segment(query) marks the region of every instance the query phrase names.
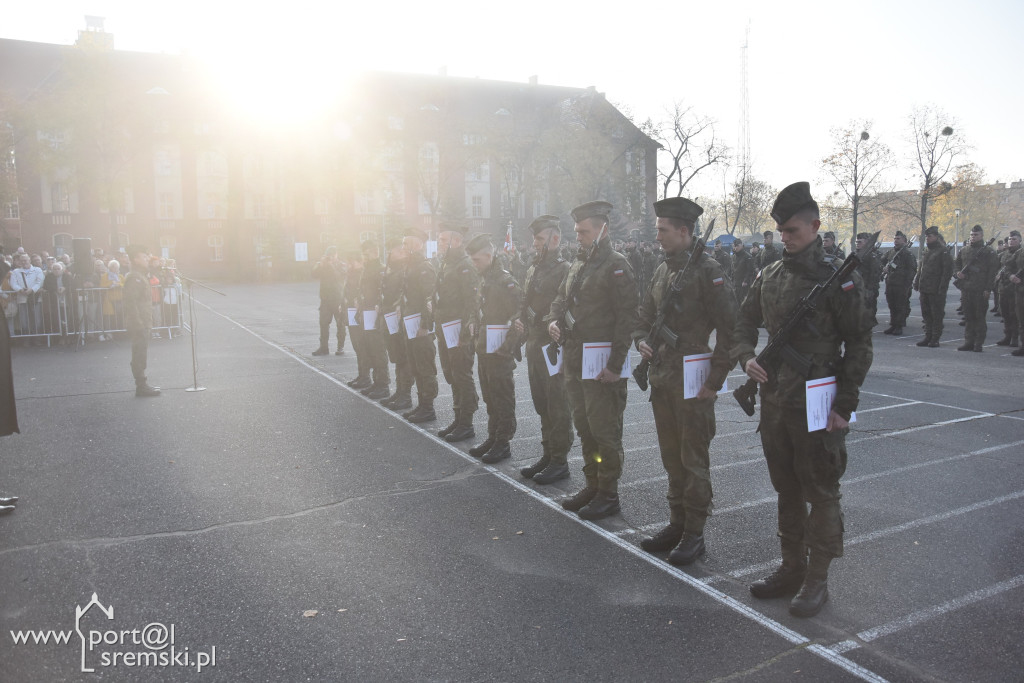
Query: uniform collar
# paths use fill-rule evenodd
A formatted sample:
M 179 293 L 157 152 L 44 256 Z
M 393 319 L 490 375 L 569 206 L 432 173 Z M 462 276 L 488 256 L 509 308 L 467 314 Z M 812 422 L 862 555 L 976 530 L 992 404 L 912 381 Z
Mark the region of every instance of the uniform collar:
M 785 250 L 782 253 L 782 261 L 784 266 L 789 269 L 814 273 L 818 264 L 824 260 L 824 251 L 821 238 L 817 236 L 814 241 L 801 251 L 796 253 L 791 253 Z

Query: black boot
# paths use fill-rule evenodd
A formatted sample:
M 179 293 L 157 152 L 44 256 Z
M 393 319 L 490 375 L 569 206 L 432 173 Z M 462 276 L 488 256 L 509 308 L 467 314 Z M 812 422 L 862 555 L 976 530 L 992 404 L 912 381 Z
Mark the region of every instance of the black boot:
M 1010 355 L 1018 357 L 1023 356 L 1024 356 L 1024 347 L 1021 347 L 1012 352 L 1011 353 Z
M 806 578 L 799 591 L 790 604 L 789 610 L 791 615 L 799 617 L 811 617 L 817 614 L 828 599 L 827 574 L 831 558 L 812 550 Z
M 678 545 L 683 535 L 683 529 L 682 525 L 675 525 L 670 523 L 656 534 L 652 537 L 642 540 L 640 544 L 641 548 L 648 552 L 661 552 L 673 549 Z
M 160 389 L 151 386 L 147 384 L 137 385 L 135 396 L 138 397 L 155 397 L 160 396 Z
M 510 445 L 507 440 L 496 440 L 493 446 L 481 458 L 481 462 L 488 464 L 494 464 L 503 460 L 511 457 Z
M 372 384 L 372 380 L 367 376 L 362 376 L 355 378 L 347 383 L 350 388 L 358 390 L 364 389 L 370 387 Z
M 956 348 L 959 351 L 972 351 L 974 347 L 973 343 L 966 343 Z
M 1006 335 L 1000 340 L 996 342 L 996 345 L 1001 346 L 1010 346 L 1012 341 L 1012 337 L 1010 335 Z
M 883 334 L 889 335 L 893 334 L 894 329 L 895 331 L 895 326 L 890 325 L 887 329 L 883 331 Z
M 436 415 L 432 405 L 428 405 L 420 404 L 416 409 L 405 415 L 406 419 L 410 422 L 416 424 L 436 420 Z
M 442 438 L 446 437 L 455 430 L 459 423 L 459 416 L 456 412 L 456 415 L 452 422 L 446 427 L 438 431 L 437 435 Z
M 1010 347 L 1015 348 L 1019 347 L 1020 346 L 1019 341 L 1019 337 L 1017 336 L 1013 336 L 1009 345 Z
M 983 352 L 983 346 L 980 344 L 975 344 L 972 350 L 974 352 Z
M 570 473 L 569 466 L 565 463 L 551 463 L 542 471 L 533 477 L 533 481 L 539 485 L 547 485 L 569 477 Z
M 405 410 L 408 410 L 413 407 L 411 396 L 406 395 L 395 399 L 388 407 L 391 410 L 398 412 Z
M 532 479 L 537 474 L 544 470 L 548 465 L 550 461 L 550 457 L 544 456 L 542 458 L 532 465 L 520 469 L 520 474 L 527 479 Z
M 929 348 L 938 348 L 940 345 L 938 338 L 931 340 L 929 344 L 928 345 Z
M 475 432 L 472 423 L 467 424 L 458 424 L 444 437 L 447 442 L 452 443 L 456 443 L 475 437 Z
M 620 508 L 619 497 L 617 492 L 599 490 L 591 501 L 577 512 L 581 519 L 588 520 L 597 520 L 611 516 L 620 512 Z
M 495 439 L 493 436 L 489 436 L 487 440 L 476 446 L 469 449 L 468 454 L 475 458 L 479 458 L 488 452 L 495 443 Z
M 751 584 L 750 591 L 753 596 L 760 599 L 769 599 L 792 595 L 798 592 L 806 576 L 806 567 L 797 565 L 788 566 L 785 562 L 771 574 Z
M 920 341 L 916 343 L 916 346 L 921 347 L 926 347 L 930 345 L 931 341 L 930 337 L 926 337 Z
M 571 497 L 566 498 L 561 501 L 561 506 L 565 509 L 572 512 L 577 512 L 592 501 L 597 494 L 597 489 L 596 484 L 592 484 L 588 482 L 586 486 Z
M 321 356 L 326 355 L 330 352 L 327 348 L 323 347 L 319 347 L 319 348 L 313 351 L 311 355 L 316 356 Z
M 667 559 L 669 563 L 678 566 L 684 566 L 692 564 L 697 558 L 705 553 L 705 547 L 703 535 L 699 535 L 691 533 L 684 533 L 677 546 L 672 550 Z
M 903 334 L 903 330 L 902 327 L 894 327 L 892 332 L 890 333 L 894 336 L 898 336 Z

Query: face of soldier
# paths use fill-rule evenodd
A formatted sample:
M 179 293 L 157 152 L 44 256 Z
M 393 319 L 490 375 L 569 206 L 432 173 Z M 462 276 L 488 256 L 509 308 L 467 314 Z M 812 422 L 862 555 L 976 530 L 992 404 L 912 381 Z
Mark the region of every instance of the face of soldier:
M 906 245 L 907 241 L 905 237 L 901 235 L 896 235 L 894 238 L 894 247 L 898 249 Z
M 603 233 L 606 227 L 606 223 L 597 219 L 586 219 L 581 222 L 575 224 L 574 230 L 577 236 L 577 240 L 580 246 L 586 249 L 592 247 Z
M 1021 241 L 1019 237 L 1014 236 L 1010 236 L 1007 241 L 1007 245 L 1009 249 L 1017 249 L 1020 245 Z
M 972 231 L 970 235 L 970 240 L 972 244 L 977 244 L 982 242 L 983 238 L 983 232 L 976 232 Z
M 458 247 L 461 243 L 461 236 L 459 233 L 452 231 L 444 231 L 439 234 L 438 241 L 438 254 L 442 256 L 446 255 L 449 250 L 452 246 Z
M 738 253 L 742 251 L 743 247 L 742 243 L 738 242 L 739 241 L 734 241 L 732 244 L 732 248 L 734 253 Z
M 938 236 L 933 234 L 927 234 L 926 237 L 926 244 L 930 245 L 933 244 L 938 241 Z
M 831 249 L 834 245 L 834 239 L 830 237 L 826 236 L 823 239 L 823 247 L 827 249 Z
M 492 248 L 486 248 L 478 251 L 471 255 L 471 259 L 478 273 L 482 273 L 490 267 L 493 261 L 494 256 L 494 252 Z
M 558 248 L 561 235 L 551 228 L 548 228 L 539 232 L 533 239 L 533 248 L 536 253 L 541 253 L 544 249 L 546 244 L 548 250 L 551 251 Z
M 857 238 L 856 243 L 856 249 L 859 251 L 863 249 L 867 241 L 863 238 Z
M 764 235 L 764 245 L 767 247 L 773 243 L 773 233 L 767 231 Z
M 685 227 L 679 228 L 674 227 L 668 219 L 664 218 L 658 218 L 656 222 L 657 235 L 656 239 L 667 253 L 674 254 L 688 249 L 693 239 Z
M 789 253 L 798 253 L 807 247 L 816 239 L 820 223 L 819 219 L 810 219 L 808 212 L 799 212 L 777 228 L 781 235 L 781 240 L 784 246 L 785 251 Z

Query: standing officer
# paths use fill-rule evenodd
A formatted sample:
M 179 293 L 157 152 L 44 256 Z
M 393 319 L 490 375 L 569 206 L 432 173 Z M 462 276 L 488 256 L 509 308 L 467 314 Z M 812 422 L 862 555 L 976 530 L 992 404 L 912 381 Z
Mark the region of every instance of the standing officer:
M 406 231 L 402 246 L 407 255 L 407 262 L 401 300 L 400 312 L 402 319 L 399 334 L 406 335 L 406 353 L 417 389 L 418 399 L 416 408 L 402 415 L 413 424 L 436 420 L 434 401 L 438 393 L 433 330 L 435 321 L 433 302 L 436 291 L 437 276 L 432 265 L 425 259 L 424 248 L 427 237 L 425 232 L 415 227 L 410 227 Z M 414 335 L 410 336 L 404 318 L 413 315 L 420 315 L 418 327 Z
M 439 325 L 461 320 L 461 327 L 458 344 L 449 350 L 443 333 L 439 334 L 438 351 L 445 380 L 451 385 L 455 420 L 445 428 L 439 431 L 438 435 L 453 443 L 474 437 L 473 417 L 478 407 L 478 397 L 473 376 L 474 350 L 473 345 L 479 311 L 479 299 L 480 277 L 463 247 L 465 226 L 446 224 L 441 226 L 438 242 L 438 253 L 442 259 L 438 278 L 435 319 Z
M 861 276 L 864 283 L 864 295 L 865 301 L 874 316 L 877 311 L 877 302 L 882 268 L 881 261 L 875 247 L 870 252 L 862 255 L 861 262 L 857 267 L 857 271 Z M 864 232 L 857 234 L 856 245 L 858 253 L 862 252 L 871 236 L 869 233 Z
M 649 372 L 652 405 L 663 465 L 668 475 L 669 525 L 653 537 L 640 542 L 648 552 L 671 550 L 668 562 L 679 565 L 689 565 L 705 551 L 703 530 L 711 510 L 712 496 L 708 448 L 716 430 L 714 407 L 717 395 L 735 361 L 730 357 L 737 307 L 731 287 L 720 264 L 700 251 L 693 251 L 693 232 L 697 219 L 703 212 L 702 206 L 680 196 L 655 202 L 657 238 L 669 256 L 656 270 L 651 288 L 640 308 L 638 326 L 632 335 L 644 359 L 653 359 Z M 713 329 L 716 333 L 716 344 L 708 374 L 696 397 L 684 399 L 684 356 L 711 352 L 708 340 Z M 678 338 L 674 345 L 663 338 L 648 341 L 652 326 L 670 291 L 670 284 L 681 273 L 681 290 L 668 305 L 665 324 Z
M 764 245 L 758 255 L 756 266 L 758 272 L 781 258 L 781 254 L 777 247 L 773 244 L 774 231 L 770 230 L 763 231 Z
M 332 322 L 336 322 L 338 339 L 337 354 L 342 355 L 345 338 L 347 321 L 342 310 L 344 278 L 340 268 L 340 263 L 335 246 L 329 246 L 322 257 L 313 268 L 313 277 L 320 281 L 319 289 L 320 305 L 319 310 L 320 346 L 311 354 L 315 356 L 327 355 L 329 351 L 330 330 Z
M 987 330 L 986 316 L 990 291 L 998 265 L 996 254 L 984 241 L 984 234 L 981 225 L 975 225 L 971 231 L 969 244 L 964 247 L 957 256 L 954 265 L 955 277 L 961 291 L 965 325 L 965 343 L 957 350 L 966 351 L 982 352 Z
M 747 252 L 741 239 L 737 238 L 732 243 L 733 252 L 732 256 L 733 262 L 733 281 L 737 303 L 742 304 L 750 287 L 756 276 L 753 260 Z
M 390 377 L 386 343 L 381 303 L 382 297 L 383 266 L 380 262 L 380 250 L 376 241 L 367 240 L 362 243 L 363 266 L 359 284 L 359 294 L 357 318 L 362 327 L 361 332 L 368 370 L 372 375 L 372 384 L 360 392 L 371 400 L 379 400 L 389 397 Z M 364 312 L 376 313 L 373 329 L 366 329 Z
M 1021 346 L 1010 354 L 1017 357 L 1024 356 L 1024 248 L 1018 248 L 1012 261 L 1008 264 L 1009 280 L 1014 289 L 1015 309 L 1015 315 L 1018 322 L 1018 337 L 1021 342 Z M 1015 230 L 1018 245 L 1020 242 L 1020 233 Z
M 1016 313 L 1016 299 L 1015 286 L 1010 279 L 1010 275 L 1015 272 L 1014 264 L 1016 259 L 1016 253 L 1020 250 L 1021 238 L 1020 232 L 1012 229 L 1006 241 L 1007 246 L 1000 256 L 1000 265 L 999 276 L 996 284 L 999 294 L 998 301 L 1002 316 L 1004 328 L 1004 337 L 996 344 L 1002 346 L 1018 347 L 1020 343 L 1019 331 L 1019 323 Z
M 526 276 L 525 289 L 525 305 L 513 323 L 515 334 L 526 335 L 526 359 L 531 395 L 534 407 L 541 420 L 542 456 L 536 463 L 519 471 L 523 476 L 543 485 L 550 484 L 570 476 L 567 455 L 574 439 L 564 371 L 551 376 L 542 350 L 550 341 L 543 319 L 549 310 L 562 282 L 569 270 L 569 264 L 558 255 L 561 238 L 558 216 L 542 215 L 534 220 L 529 227 L 533 235 L 536 257 Z
M 937 226 L 931 226 L 925 230 L 926 248 L 922 254 L 920 265 L 912 287 L 920 293 L 919 301 L 922 313 L 925 336 L 916 346 L 937 348 L 943 329 L 943 322 L 947 292 L 953 269 L 953 260 L 942 240 Z
M 395 411 L 404 411 L 412 408 L 411 391 L 414 380 L 408 356 L 406 340 L 401 321 L 398 322 L 398 331 L 391 335 L 384 318 L 385 314 L 399 310 L 408 258 L 400 238 L 389 238 L 386 246 L 388 250 L 387 265 L 382 281 L 382 308 L 378 323 L 382 332 L 387 338 L 386 344 L 389 359 L 395 366 L 396 387 L 394 393 L 380 401 L 383 406 Z
M 604 201 L 593 201 L 577 207 L 571 211 L 580 249 L 552 304 L 547 318 L 549 334 L 555 342 L 563 343 L 563 368 L 575 426 L 581 438 L 586 486 L 576 494 L 562 502 L 563 508 L 576 512 L 584 519 L 595 520 L 615 514 L 620 509 L 617 485 L 621 474 L 624 456 L 622 448 L 623 414 L 627 399 L 627 380 L 621 377 L 636 320 L 637 285 L 631 269 L 623 256 L 612 250 L 608 233 L 608 216 L 614 206 Z M 595 379 L 582 379 L 584 346 L 588 342 L 610 343 L 610 355 Z
M 136 397 L 155 397 L 160 395 L 159 389 L 148 384 L 146 374 L 148 346 L 152 331 L 152 294 L 147 273 L 150 257 L 147 248 L 137 245 L 128 246 L 127 253 L 131 262 L 131 268 L 125 278 L 124 291 L 124 300 L 126 319 L 126 328 L 131 340 L 131 360 L 130 365 L 136 386 Z
M 840 262 L 844 261 L 846 256 L 844 250 L 836 244 L 836 237 L 834 232 L 830 231 L 823 234 L 822 240 L 823 248 L 826 258 L 832 260 Z
M 489 235 L 481 234 L 469 240 L 466 251 L 482 281 L 480 289 L 480 317 L 476 345 L 481 393 L 487 410 L 488 420 L 488 439 L 470 452 L 472 456 L 479 454 L 483 463 L 493 464 L 510 457 L 510 442 L 516 432 L 514 364 L 510 349 L 515 342 L 506 336 L 505 342 L 493 352 L 488 352 L 488 325 L 510 326 L 513 316 L 518 315 L 522 299 L 522 292 L 512 275 L 502 267 L 501 261 L 495 258 L 495 247 Z M 482 447 L 490 442 L 488 449 Z
M 732 262 L 729 253 L 723 248 L 720 240 L 716 240 L 714 246 L 712 258 L 717 261 L 722 268 L 723 271 L 730 280 L 732 279 Z
M 346 261 L 348 273 L 344 293 L 346 308 L 342 309 L 348 326 L 351 343 L 357 359 L 357 376 L 345 384 L 350 387 L 357 390 L 368 389 L 373 383 L 371 375 L 367 345 L 361 321 L 357 312 L 354 322 L 348 318 L 348 307 L 354 308 L 358 311 L 360 296 L 360 285 L 363 269 L 363 255 L 361 249 L 347 253 Z
M 902 231 L 897 231 L 894 238 L 894 247 L 883 259 L 882 277 L 886 280 L 886 296 L 890 314 L 890 325 L 883 334 L 901 335 L 910 311 L 910 299 L 913 281 L 917 270 L 917 262 Z
M 796 594 L 790 605 L 790 614 L 801 617 L 814 616 L 828 599 L 827 572 L 832 559 L 843 555 L 843 520 L 840 505 L 840 480 L 847 464 L 846 437 L 850 415 L 857 407 L 860 389 L 872 362 L 871 329 L 875 322 L 863 299 L 863 283 L 855 272 L 850 282 L 831 289 L 812 315 L 811 324 L 798 329 L 789 341 L 794 350 L 811 360 L 813 370 L 808 377 L 783 362 L 771 376 L 757 362 L 754 354 L 761 325 L 774 334 L 800 299 L 834 272 L 834 265 L 827 261 L 817 232 L 820 226 L 819 211 L 806 182 L 796 183 L 781 191 L 771 211 L 785 249 L 782 260 L 764 269 L 740 309 L 734 354 L 749 377 L 760 383 L 762 398 L 759 431 L 772 484 L 778 494 L 778 534 L 781 540 L 782 564 L 773 574 L 750 585 L 752 595 L 764 599 Z M 837 391 L 824 431 L 807 432 L 805 381 L 835 375 Z

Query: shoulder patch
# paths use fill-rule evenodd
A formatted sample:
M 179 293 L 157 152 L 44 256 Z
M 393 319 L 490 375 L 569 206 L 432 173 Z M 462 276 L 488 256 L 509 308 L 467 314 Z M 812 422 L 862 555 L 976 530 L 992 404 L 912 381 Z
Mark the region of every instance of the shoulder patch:
M 842 284 L 841 287 L 843 291 L 849 291 L 855 288 L 855 283 L 851 280 Z
M 506 286 L 510 289 L 514 289 L 516 285 L 515 284 L 514 282 L 511 282 Z
M 624 270 L 622 269 L 618 269 L 614 271 L 613 270 L 613 275 L 616 276 L 620 276 L 624 274 Z
M 724 278 L 720 276 L 721 277 L 714 278 L 711 283 L 715 286 L 720 286 L 724 284 Z

